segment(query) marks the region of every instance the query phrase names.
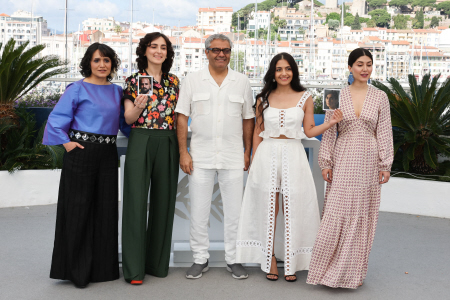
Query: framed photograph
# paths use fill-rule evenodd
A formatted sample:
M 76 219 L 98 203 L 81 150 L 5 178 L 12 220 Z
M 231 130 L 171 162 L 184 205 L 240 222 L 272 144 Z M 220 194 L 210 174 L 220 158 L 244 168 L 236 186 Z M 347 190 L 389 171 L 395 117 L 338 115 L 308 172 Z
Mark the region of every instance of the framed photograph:
M 151 76 L 147 76 L 139 75 L 138 78 L 138 95 L 144 94 L 145 95 L 152 95 L 153 93 L 153 77 Z
M 338 108 L 340 108 L 340 89 L 324 89 L 323 100 L 323 110 L 334 110 Z

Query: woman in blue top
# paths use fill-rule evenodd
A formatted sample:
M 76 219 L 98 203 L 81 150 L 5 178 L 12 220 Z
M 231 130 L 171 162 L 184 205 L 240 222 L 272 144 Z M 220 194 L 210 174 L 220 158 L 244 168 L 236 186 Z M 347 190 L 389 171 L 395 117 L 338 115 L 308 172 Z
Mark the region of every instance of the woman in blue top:
M 85 78 L 68 85 L 65 92 L 49 116 L 42 144 L 51 145 L 63 144 L 65 151 L 59 191 L 54 247 L 50 277 L 56 279 L 71 280 L 78 288 L 83 288 L 90 282 L 101 282 L 119 279 L 118 252 L 118 183 L 116 140 L 119 126 L 120 101 L 122 96 L 122 88 L 110 82 L 120 63 L 118 56 L 110 47 L 95 42 L 87 50 L 80 64 L 81 73 Z

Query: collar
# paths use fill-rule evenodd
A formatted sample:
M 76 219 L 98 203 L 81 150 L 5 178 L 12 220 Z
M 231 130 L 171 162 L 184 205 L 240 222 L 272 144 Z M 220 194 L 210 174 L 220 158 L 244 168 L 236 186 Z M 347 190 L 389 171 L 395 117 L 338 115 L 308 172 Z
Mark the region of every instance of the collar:
M 208 65 L 207 67 L 202 70 L 201 77 L 202 80 L 207 80 L 213 77 L 212 76 L 210 73 Z M 233 70 L 228 66 L 228 72 L 226 77 L 225 78 L 225 79 L 232 80 L 236 80 L 236 72 Z

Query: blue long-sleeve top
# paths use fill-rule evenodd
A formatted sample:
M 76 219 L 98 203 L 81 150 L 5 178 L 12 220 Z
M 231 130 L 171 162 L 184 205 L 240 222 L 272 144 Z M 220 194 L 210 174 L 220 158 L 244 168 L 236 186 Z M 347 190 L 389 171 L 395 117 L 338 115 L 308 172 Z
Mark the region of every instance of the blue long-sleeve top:
M 119 127 L 120 103 L 123 92 L 121 87 L 114 84 L 106 85 L 98 85 L 85 82 L 82 79 L 67 86 L 66 90 L 49 116 L 45 130 L 43 140 L 43 144 L 48 145 L 57 145 L 66 143 L 71 141 L 68 135 L 70 129 L 99 134 L 110 135 L 117 135 Z

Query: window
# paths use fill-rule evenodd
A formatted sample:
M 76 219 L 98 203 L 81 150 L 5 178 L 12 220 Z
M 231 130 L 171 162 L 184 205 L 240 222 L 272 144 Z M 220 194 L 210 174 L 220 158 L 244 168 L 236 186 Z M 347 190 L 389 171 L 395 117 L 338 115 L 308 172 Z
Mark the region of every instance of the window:
M 59 48 L 59 44 L 56 44 L 55 47 L 58 48 Z

